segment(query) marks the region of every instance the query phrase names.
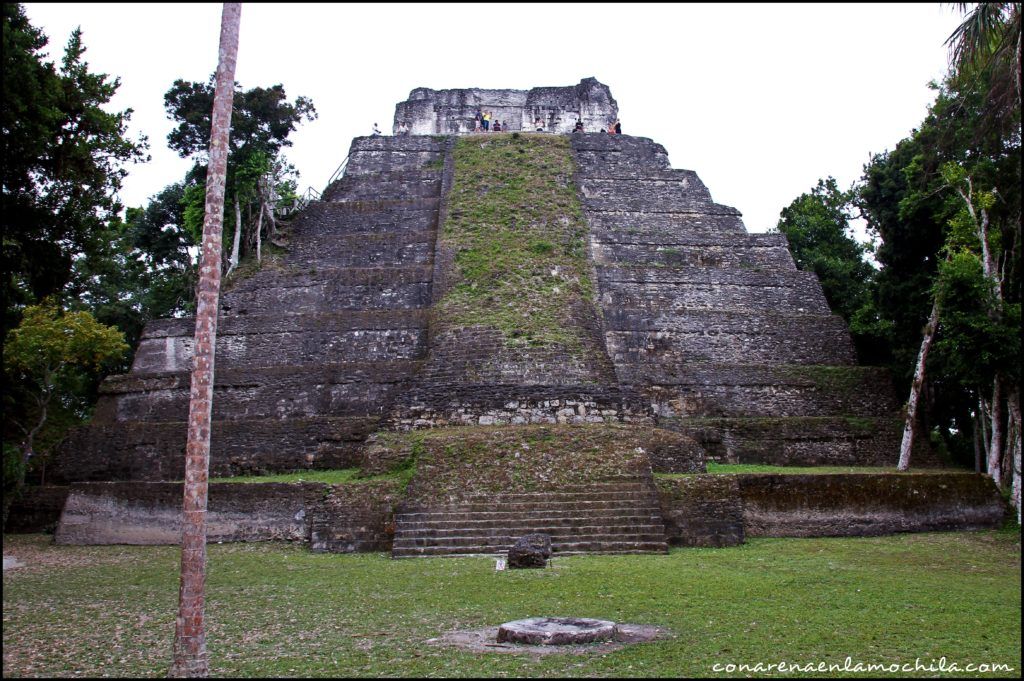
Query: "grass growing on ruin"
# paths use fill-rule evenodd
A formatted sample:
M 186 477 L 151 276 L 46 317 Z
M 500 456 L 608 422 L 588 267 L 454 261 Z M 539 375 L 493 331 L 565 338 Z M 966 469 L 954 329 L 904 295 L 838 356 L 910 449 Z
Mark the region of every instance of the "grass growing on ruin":
M 360 471 L 357 467 L 347 469 L 325 470 L 311 470 L 298 472 L 252 476 L 242 476 L 211 478 L 210 483 L 284 483 L 313 482 L 335 484 L 364 481 L 371 478 L 360 478 Z M 378 476 L 371 479 L 382 479 L 390 476 Z
M 311 554 L 303 546 L 279 543 L 210 545 L 207 596 L 208 647 L 212 676 L 479 676 L 490 677 L 715 676 L 714 664 L 773 662 L 842 664 L 847 655 L 856 663 L 911 664 L 943 657 L 958 664 L 1000 663 L 1012 667 L 1002 675 L 1020 675 L 1020 536 L 1017 530 L 968 533 L 937 533 L 865 538 L 753 539 L 743 546 L 721 549 L 673 549 L 669 555 L 564 557 L 545 570 L 497 572 L 488 558 L 391 559 L 384 554 Z M 44 535 L 4 537 L 5 551 L 27 565 L 4 573 L 3 614 L 4 676 L 165 676 L 169 664 L 177 600 L 179 555 L 177 547 L 53 546 Z M 586 616 L 669 628 L 672 637 L 604 654 L 531 656 L 463 651 L 424 643 L 448 631 L 494 626 L 510 620 L 539 615 Z
M 512 134 L 460 137 L 453 150 L 454 178 L 449 198 L 448 216 L 442 228 L 442 243 L 453 250 L 455 263 L 454 284 L 436 307 L 440 318 L 452 325 L 481 325 L 499 330 L 509 346 L 538 346 L 559 344 L 574 350 L 580 347 L 579 329 L 566 321 L 577 307 L 590 304 L 593 288 L 586 255 L 586 224 L 572 179 L 575 169 L 567 136 Z
M 644 476 L 647 469 L 646 449 L 677 446 L 686 440 L 674 433 L 618 424 L 529 424 L 512 426 L 465 426 L 398 433 L 378 433 L 376 438 L 388 451 L 387 460 L 402 461 L 413 470 L 409 492 L 411 498 L 420 500 L 451 501 L 473 495 L 548 491 L 605 481 L 614 481 Z

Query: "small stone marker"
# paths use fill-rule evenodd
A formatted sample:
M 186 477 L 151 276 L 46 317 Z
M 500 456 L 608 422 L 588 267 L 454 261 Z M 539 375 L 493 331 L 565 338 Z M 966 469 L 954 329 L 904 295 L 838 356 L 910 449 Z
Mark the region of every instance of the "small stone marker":
M 525 535 L 517 540 L 508 553 L 508 567 L 513 568 L 542 568 L 547 566 L 547 560 L 551 554 L 551 541 L 548 535 L 536 533 Z
M 587 618 L 537 617 L 505 623 L 499 627 L 496 640 L 499 644 L 504 642 L 534 645 L 562 645 L 581 644 L 614 640 L 618 629 L 614 622 Z

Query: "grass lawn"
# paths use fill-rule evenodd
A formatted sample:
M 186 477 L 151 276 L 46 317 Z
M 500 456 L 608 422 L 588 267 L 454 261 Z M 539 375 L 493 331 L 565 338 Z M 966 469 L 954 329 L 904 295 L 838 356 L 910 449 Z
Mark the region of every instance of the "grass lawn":
M 997 532 L 933 533 L 866 538 L 754 539 L 739 547 L 719 549 L 675 549 L 668 555 L 563 557 L 544 570 L 495 572 L 492 558 L 391 559 L 385 554 L 311 554 L 304 546 L 279 543 L 210 545 L 207 618 L 212 676 L 717 676 L 713 664 L 842 663 L 848 655 L 854 663 L 925 664 L 944 656 L 949 664 L 1009 664 L 1001 675 L 1021 675 L 1020 536 L 1017 528 Z M 17 557 L 26 566 L 3 572 L 3 676 L 165 676 L 169 664 L 176 608 L 179 550 L 175 547 L 100 547 L 54 546 L 42 535 L 4 536 L 4 555 Z M 605 654 L 538 656 L 473 652 L 424 645 L 425 640 L 455 629 L 473 629 L 540 615 L 581 616 L 668 627 L 673 637 Z

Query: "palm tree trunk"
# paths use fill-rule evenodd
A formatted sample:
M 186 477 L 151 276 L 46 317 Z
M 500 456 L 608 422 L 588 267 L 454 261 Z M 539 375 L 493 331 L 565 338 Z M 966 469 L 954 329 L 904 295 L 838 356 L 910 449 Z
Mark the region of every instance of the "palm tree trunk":
M 206 523 L 211 415 L 221 264 L 221 247 L 226 169 L 241 7 L 240 3 L 223 3 L 210 148 L 196 318 L 195 344 L 186 450 L 182 532 L 181 571 L 178 615 L 176 619 L 172 666 L 168 675 L 175 677 L 206 677 L 209 673 L 205 627 Z

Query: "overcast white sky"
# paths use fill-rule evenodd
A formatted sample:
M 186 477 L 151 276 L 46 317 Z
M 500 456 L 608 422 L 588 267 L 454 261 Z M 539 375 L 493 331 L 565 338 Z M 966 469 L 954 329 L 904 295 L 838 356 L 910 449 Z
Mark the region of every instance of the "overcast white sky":
M 944 41 L 959 22 L 959 14 L 944 4 L 684 4 L 522 4 L 485 2 L 469 4 L 243 4 L 236 80 L 245 88 L 283 83 L 291 100 L 300 94 L 312 98 L 320 119 L 300 126 L 286 155 L 301 173 L 300 187 L 321 188 L 347 153 L 352 137 L 369 134 L 374 121 L 390 132 L 395 103 L 406 99 L 412 88 L 518 88 L 572 85 L 591 75 L 609 86 L 619 105 L 624 133 L 652 138 L 666 147 L 673 167 L 696 170 L 718 202 L 739 208 L 749 231 L 763 231 L 776 224 L 780 210 L 826 175 L 834 175 L 844 188 L 859 178 L 870 153 L 892 148 L 922 120 L 934 95 L 926 83 L 943 76 L 948 62 Z M 163 94 L 176 78 L 204 82 L 216 68 L 221 4 L 25 4 L 29 20 L 50 37 L 50 57 L 58 61 L 71 29 L 81 25 L 90 68 L 122 78 L 114 108 L 133 108 L 132 131 L 150 137 L 152 161 L 131 168 L 120 198 L 128 205 L 140 205 L 166 185 L 181 179 L 190 164 L 165 147 L 172 126 L 163 109 Z

